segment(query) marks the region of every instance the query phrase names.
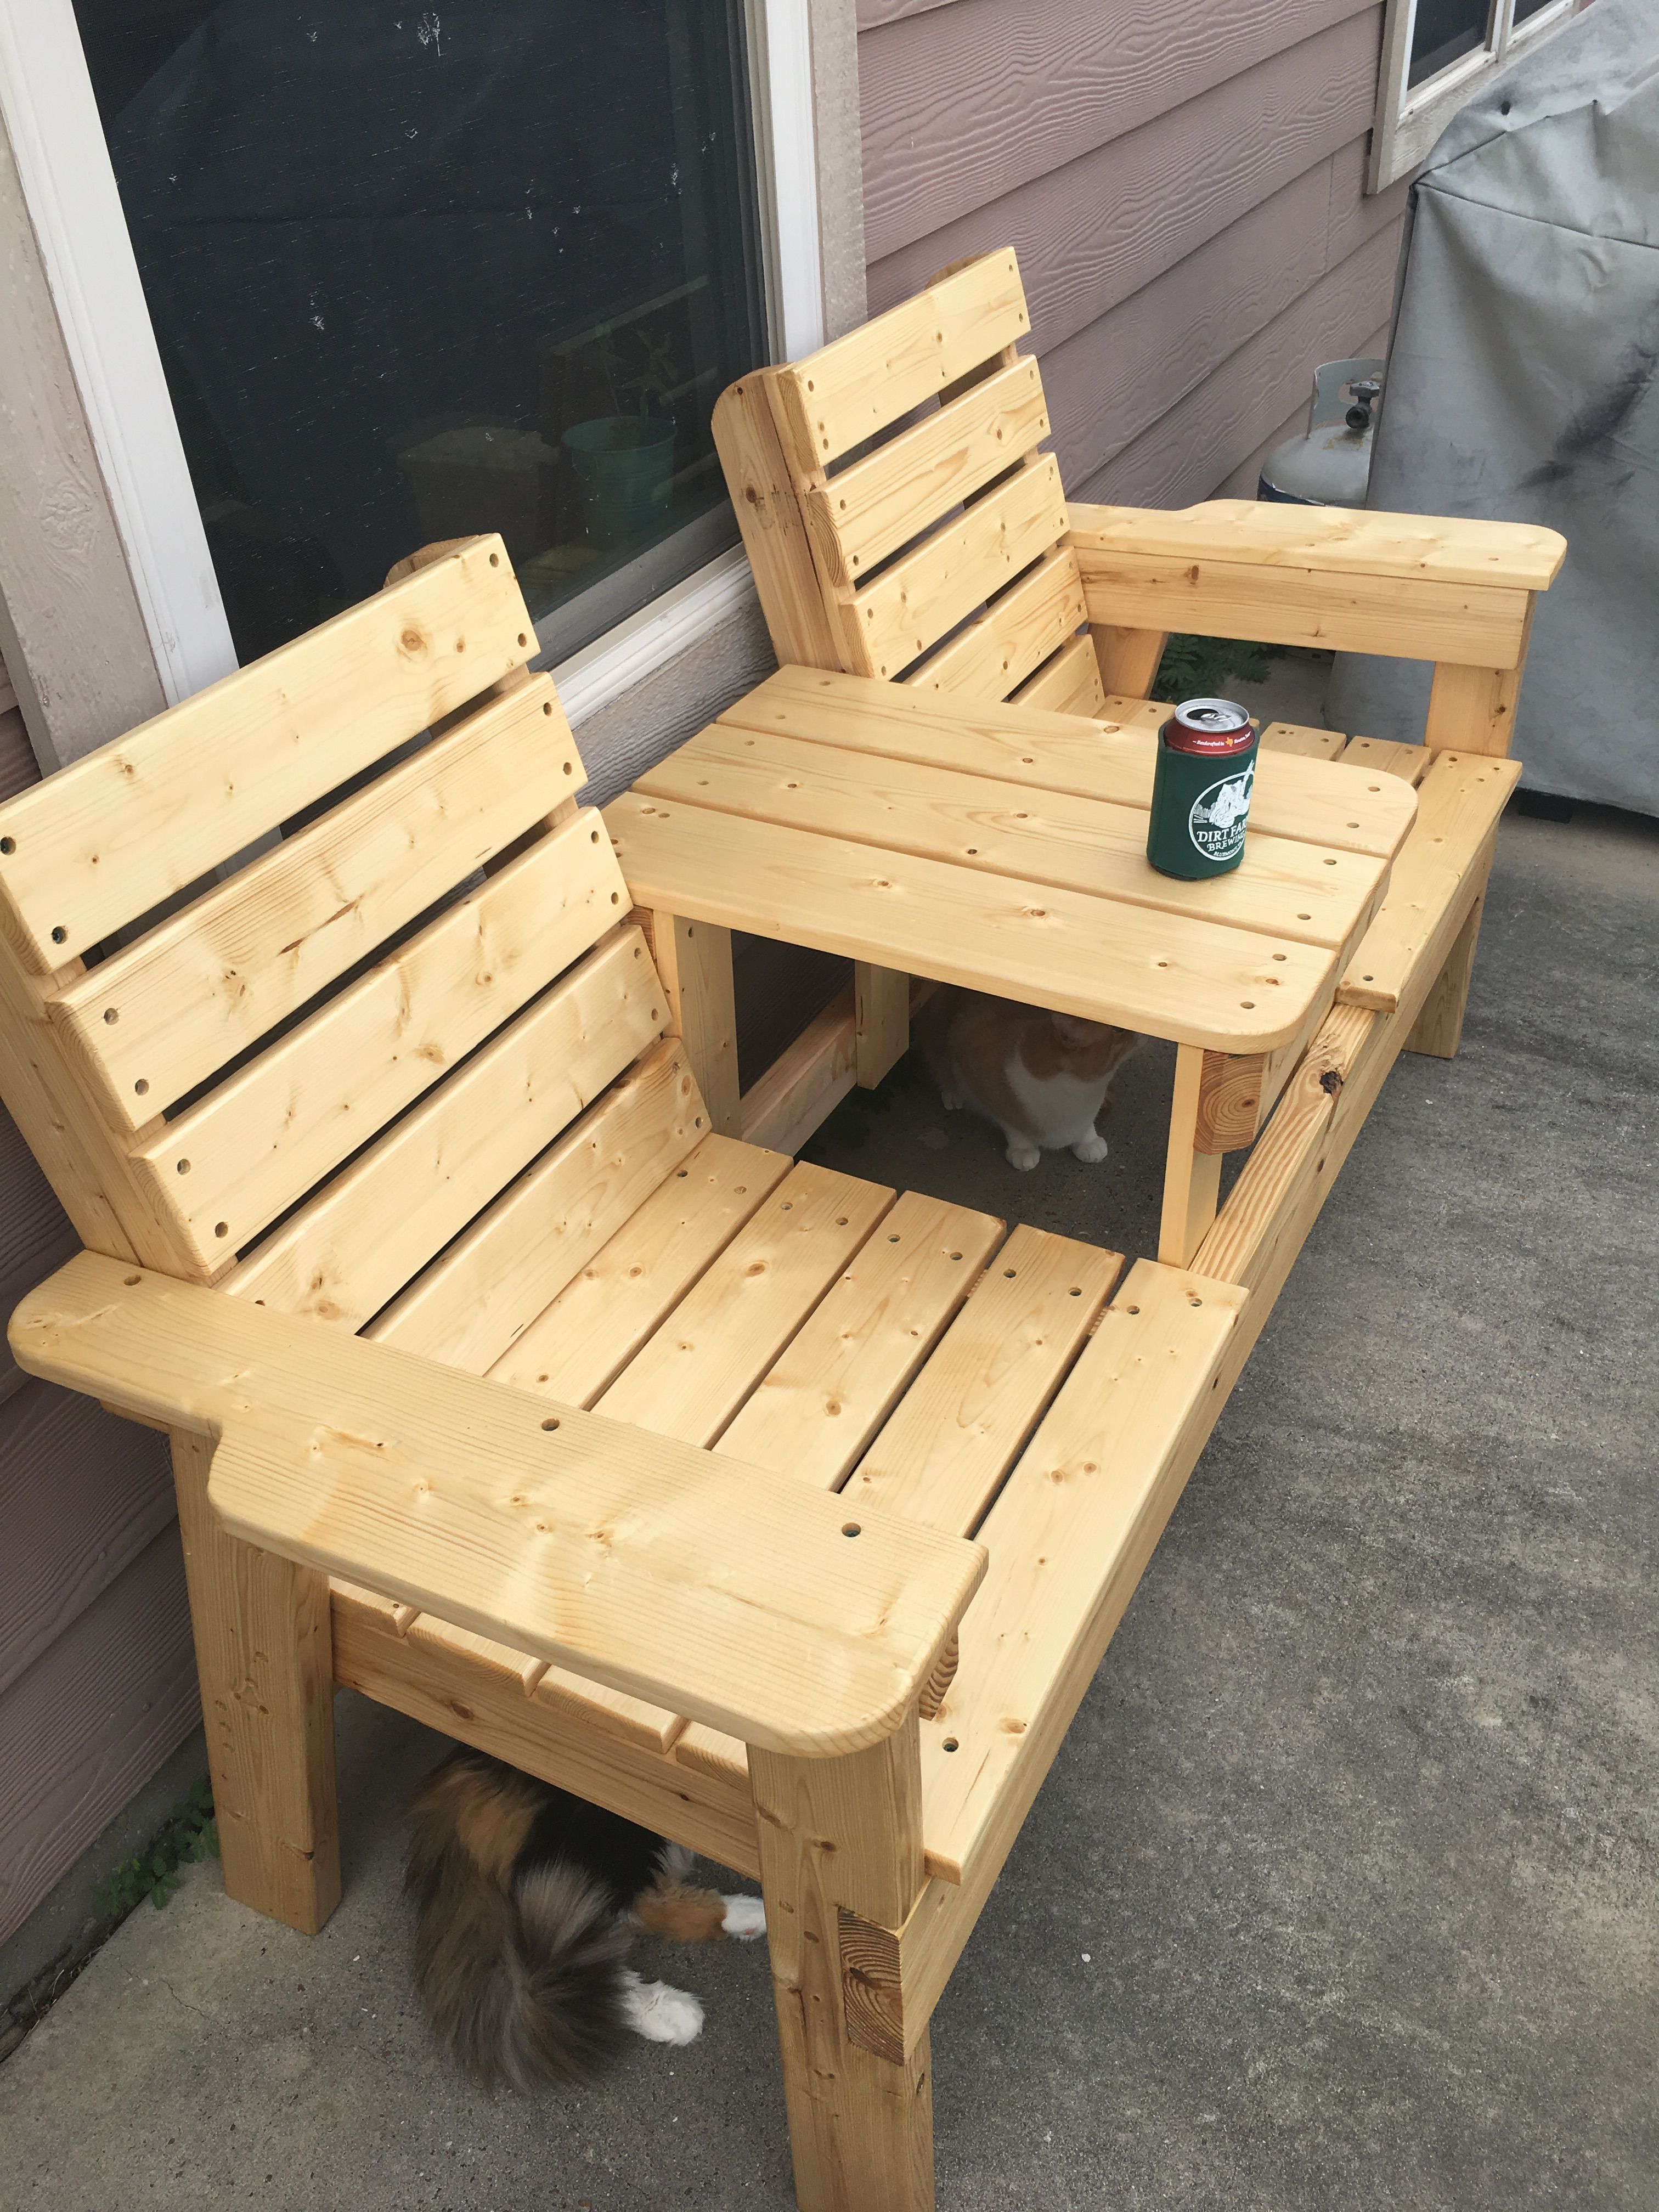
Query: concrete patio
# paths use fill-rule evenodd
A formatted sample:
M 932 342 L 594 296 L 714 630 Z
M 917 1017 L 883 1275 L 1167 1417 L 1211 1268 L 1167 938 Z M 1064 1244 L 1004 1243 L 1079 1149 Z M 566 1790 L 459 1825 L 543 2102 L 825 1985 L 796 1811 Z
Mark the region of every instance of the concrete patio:
M 1659 1650 L 1653 1633 L 1656 1235 L 1659 823 L 1583 810 L 1566 826 L 1511 816 L 1504 827 L 1462 1054 L 1401 1060 L 1224 1415 L 934 2020 L 940 2205 L 961 2212 L 1042 2205 L 1074 2212 L 1649 2211 L 1659 2169 L 1659 1947 L 1656 1936 Z M 411 1998 L 399 1884 L 403 1797 L 441 1746 L 398 1716 L 340 1698 L 345 1902 L 310 1942 L 225 1900 L 213 1866 L 196 1868 L 164 1912 L 137 1911 L 0 2071 L 0 2207 L 88 2212 L 153 2205 L 636 2212 L 676 2204 L 785 2212 L 793 2201 L 763 1952 L 641 1944 L 638 1964 L 704 1996 L 709 2026 L 689 2050 L 637 2046 L 601 2089 L 531 2101 L 477 2092 L 434 2055 Z M 988 1127 L 951 1115 L 902 1071 L 872 1109 L 844 1115 L 819 1146 L 835 1164 L 1129 1249 L 1151 1249 L 1166 1061 L 1149 1051 L 1125 1071 L 1103 1168 L 1052 1159 L 1028 1177 L 1007 1170 Z

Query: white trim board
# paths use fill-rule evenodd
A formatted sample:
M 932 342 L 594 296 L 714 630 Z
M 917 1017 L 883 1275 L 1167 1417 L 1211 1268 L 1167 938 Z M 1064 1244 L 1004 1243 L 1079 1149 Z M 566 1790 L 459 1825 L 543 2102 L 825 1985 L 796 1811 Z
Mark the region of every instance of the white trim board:
M 746 555 L 737 546 L 659 595 L 644 608 L 550 670 L 565 714 L 574 728 L 640 683 L 644 682 L 754 598 L 754 587 Z
M 1414 89 L 1406 85 L 1417 0 L 1387 0 L 1377 105 L 1373 129 L 1367 191 L 1374 194 L 1407 175 L 1425 160 L 1448 125 L 1466 102 L 1514 59 L 1559 29 L 1589 0 L 1559 0 L 1517 27 L 1513 21 L 1513 0 L 1493 0 L 1489 44 L 1468 54 Z
M 70 0 L 0 0 L 0 102 L 81 398 L 166 696 L 173 704 L 238 665 Z M 746 0 L 769 318 L 775 356 L 786 359 L 817 349 L 824 329 L 809 0 Z M 738 606 L 749 586 L 746 563 L 738 552 L 712 563 L 562 665 L 580 704 L 566 700 L 573 717 L 591 713 L 665 664 Z
M 126 226 L 70 0 L 0 0 L 0 103 L 64 337 L 165 693 L 171 704 L 233 670 L 236 658 Z
M 763 257 L 767 274 L 768 312 L 775 358 L 790 361 L 817 349 L 823 343 L 825 322 L 810 0 L 749 0 L 746 16 L 750 49 L 751 93 L 762 209 Z

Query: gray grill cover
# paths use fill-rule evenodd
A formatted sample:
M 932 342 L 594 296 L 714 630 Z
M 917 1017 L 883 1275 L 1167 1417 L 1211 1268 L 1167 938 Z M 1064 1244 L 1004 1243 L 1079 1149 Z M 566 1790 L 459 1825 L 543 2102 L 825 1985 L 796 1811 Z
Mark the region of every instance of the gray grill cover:
M 1451 124 L 1415 189 L 1368 503 L 1378 510 L 1525 520 L 1559 529 L 1571 549 L 1558 581 L 1539 601 L 1513 746 L 1532 788 L 1659 814 L 1659 10 L 1651 0 L 1598 0 L 1588 11 L 1498 78 Z M 1427 665 L 1339 655 L 1328 707 L 1335 726 L 1404 741 L 1420 739 L 1430 681 Z

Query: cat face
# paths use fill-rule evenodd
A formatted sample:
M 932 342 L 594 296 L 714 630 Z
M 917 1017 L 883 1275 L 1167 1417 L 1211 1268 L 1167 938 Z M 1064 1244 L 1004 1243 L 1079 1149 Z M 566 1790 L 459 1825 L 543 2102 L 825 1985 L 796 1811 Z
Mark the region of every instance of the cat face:
M 1079 1080 L 1105 1079 L 1142 1041 L 1136 1033 L 1055 1012 L 1048 1018 L 1046 1035 L 1028 1030 L 1022 1042 L 1022 1059 L 1034 1073 L 1066 1076 Z
M 1050 1018 L 1061 1045 L 1081 1048 L 1090 1046 L 1104 1038 L 1118 1034 L 1108 1025 L 1055 1012 Z

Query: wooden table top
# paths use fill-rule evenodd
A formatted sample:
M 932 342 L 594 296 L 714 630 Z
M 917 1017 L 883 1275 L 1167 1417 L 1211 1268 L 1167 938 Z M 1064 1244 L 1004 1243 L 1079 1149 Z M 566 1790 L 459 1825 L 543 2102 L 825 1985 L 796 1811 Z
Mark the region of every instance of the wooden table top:
M 1269 1051 L 1297 1036 L 1370 920 L 1416 811 L 1416 794 L 1404 780 L 1359 767 L 1268 750 L 1260 752 L 1243 864 L 1228 876 L 1185 884 L 1152 870 L 1145 852 L 1160 709 L 1139 706 L 1118 723 L 977 702 L 874 679 L 786 667 L 647 774 L 605 814 L 636 902 L 1226 1053 Z

